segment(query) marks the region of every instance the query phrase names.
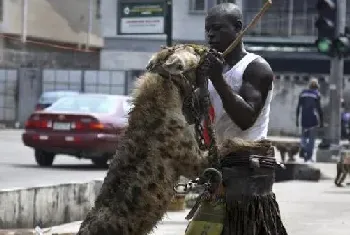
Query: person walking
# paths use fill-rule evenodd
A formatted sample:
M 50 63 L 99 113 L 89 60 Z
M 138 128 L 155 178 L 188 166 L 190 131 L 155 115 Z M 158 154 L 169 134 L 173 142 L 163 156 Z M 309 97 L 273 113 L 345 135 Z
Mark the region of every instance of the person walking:
M 304 162 L 313 162 L 312 158 L 316 135 L 317 127 L 323 127 L 323 112 L 321 106 L 321 97 L 319 91 L 319 84 L 317 79 L 313 78 L 309 81 L 308 89 L 303 90 L 300 94 L 296 111 L 296 126 L 299 127 L 299 115 L 301 109 L 301 124 L 300 157 L 304 159 Z

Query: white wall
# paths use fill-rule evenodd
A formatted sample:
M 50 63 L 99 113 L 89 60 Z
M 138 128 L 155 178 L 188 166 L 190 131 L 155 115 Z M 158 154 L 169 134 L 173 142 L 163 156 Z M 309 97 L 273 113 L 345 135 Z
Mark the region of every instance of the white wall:
M 85 44 L 87 39 L 89 9 L 88 11 L 89 0 L 28 0 L 27 35 L 44 39 L 72 43 L 80 43 Z M 4 20 L 1 26 L 2 33 L 15 34 L 21 34 L 22 26 L 22 0 L 4 0 Z M 93 21 L 91 37 L 90 41 L 91 45 L 99 47 L 103 45 L 103 39 L 101 36 L 100 20 L 96 18 L 96 12 L 94 9 L 93 14 Z M 96 0 L 92 2 L 96 10 Z

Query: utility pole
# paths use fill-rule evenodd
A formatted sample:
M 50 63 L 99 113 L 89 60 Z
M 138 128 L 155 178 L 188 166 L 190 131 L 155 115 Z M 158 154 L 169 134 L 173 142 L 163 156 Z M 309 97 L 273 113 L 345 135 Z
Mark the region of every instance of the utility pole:
M 243 0 L 236 0 L 235 3 L 243 12 Z
M 349 40 L 345 34 L 346 20 L 346 0 L 318 0 L 317 7 L 319 13 L 319 17 L 316 23 L 316 26 L 318 30 L 318 38 L 316 41 L 316 45 L 319 52 L 330 57 L 331 66 L 330 68 L 329 91 L 330 96 L 329 102 L 330 112 L 330 120 L 329 125 L 326 131 L 326 136 L 324 139 L 324 147 L 317 150 L 317 161 L 322 162 L 333 162 L 332 156 L 338 157 L 340 153 L 341 147 L 340 143 L 341 137 L 341 101 L 343 90 L 344 64 L 344 59 L 347 55 L 349 50 Z
M 289 0 L 288 13 L 288 36 L 290 37 L 292 35 L 293 27 L 294 5 L 294 0 Z
M 93 20 L 93 0 L 89 0 L 88 11 L 88 26 L 86 42 L 86 51 L 88 51 L 91 43 L 92 24 Z
M 22 0 L 22 26 L 21 39 L 22 43 L 26 43 L 27 37 L 27 26 L 28 10 L 28 0 Z
M 172 42 L 173 20 L 173 13 L 172 0 L 166 0 L 166 20 L 165 18 L 166 26 L 166 43 L 168 47 L 172 46 Z
M 340 147 L 341 131 L 341 101 L 343 90 L 344 65 L 344 57 L 341 55 L 332 58 L 331 62 L 330 79 L 330 83 L 329 87 L 330 91 L 330 106 L 331 108 L 330 123 L 328 131 L 329 131 L 329 139 L 331 143 L 336 147 Z M 337 0 L 337 4 L 336 33 L 337 38 L 345 33 L 346 21 L 346 0 Z

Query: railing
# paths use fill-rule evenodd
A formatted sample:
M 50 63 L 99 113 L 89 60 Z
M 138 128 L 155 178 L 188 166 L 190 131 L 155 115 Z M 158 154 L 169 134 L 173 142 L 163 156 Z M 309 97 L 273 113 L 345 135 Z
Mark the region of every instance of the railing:
M 253 36 L 276 36 L 280 37 L 303 36 L 316 36 L 317 30 L 315 24 L 317 17 L 317 13 L 303 12 L 295 12 L 291 14 L 287 11 L 267 11 L 262 18 L 258 24 L 251 30 L 246 34 Z M 243 12 L 244 17 L 243 19 L 246 26 L 259 11 L 257 10 L 249 10 Z M 347 14 L 346 18 L 346 22 L 349 22 L 350 18 L 350 14 Z
M 284 37 L 289 36 L 312 36 L 316 35 L 316 30 L 314 25 L 316 18 L 316 14 L 312 14 L 298 13 L 291 14 L 287 11 L 267 11 L 264 15 L 258 24 L 253 29 L 248 32 L 248 35 L 257 36 L 280 36 Z M 256 15 L 257 11 L 244 11 L 244 21 L 247 25 L 255 15 Z

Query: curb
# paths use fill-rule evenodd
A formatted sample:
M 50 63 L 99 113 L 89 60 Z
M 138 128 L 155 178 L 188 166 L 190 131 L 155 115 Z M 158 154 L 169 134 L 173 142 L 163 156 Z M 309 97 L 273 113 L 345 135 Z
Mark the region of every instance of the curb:
M 79 221 L 84 219 L 86 215 L 93 205 L 102 185 L 103 180 L 94 180 L 94 181 L 79 183 L 72 183 L 55 185 L 40 187 L 20 189 L 8 189 L 0 191 L 0 229 L 22 229 L 33 228 L 37 226 L 44 227 L 51 227 L 74 221 Z M 28 234 L 32 230 L 23 230 Z M 4 231 L 0 231 L 0 235 Z
M 103 180 L 95 180 L 87 182 L 62 184 L 57 185 L 41 186 L 30 188 L 4 189 L 0 190 L 0 235 L 37 235 L 34 229 L 29 229 L 37 226 L 41 227 L 44 235 L 61 235 L 76 234 L 71 230 L 75 231 L 93 205 L 102 185 Z M 158 224 L 182 224 L 186 223 L 185 217 L 190 210 L 186 209 L 182 211 L 168 212 Z

